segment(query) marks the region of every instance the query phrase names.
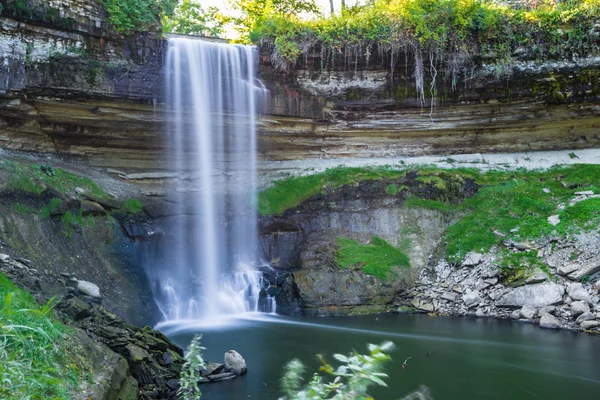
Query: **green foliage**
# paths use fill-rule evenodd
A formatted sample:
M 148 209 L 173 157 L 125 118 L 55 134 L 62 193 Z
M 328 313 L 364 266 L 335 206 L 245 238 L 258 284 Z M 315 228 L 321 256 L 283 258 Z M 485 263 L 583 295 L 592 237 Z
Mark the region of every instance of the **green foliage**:
M 195 0 L 183 0 L 171 15 L 164 15 L 161 19 L 162 26 L 165 33 L 172 33 L 216 37 L 221 37 L 224 32 L 224 26 L 228 19 L 223 16 L 216 7 L 207 7 L 205 10 L 202 5 Z
M 399 193 L 398 186 L 395 184 L 391 184 L 387 186 L 385 190 L 387 191 L 385 192 L 391 195 L 395 195 Z
M 6 160 L 0 164 L 0 171 L 7 172 L 10 176 L 8 182 L 8 187 L 13 190 L 17 191 L 21 191 L 38 195 L 42 193 L 46 186 L 65 194 L 73 194 L 76 187 L 86 190 L 94 196 L 101 199 L 106 199 L 110 196 L 102 190 L 95 182 L 88 178 L 73 174 L 60 169 L 44 165 L 28 164 Z
M 272 18 L 278 19 L 278 24 L 284 23 L 285 19 L 299 23 L 297 16 L 300 13 L 315 13 L 319 10 L 314 0 L 233 0 L 234 7 L 240 15 L 234 19 L 237 28 L 241 35 L 243 40 L 248 41 L 251 35 L 256 29 L 260 29 L 261 25 L 267 23 Z M 283 46 L 288 45 L 288 43 L 284 44 L 281 40 Z
M 443 202 L 435 200 L 423 199 L 417 197 L 411 194 L 404 203 L 404 206 L 410 208 L 419 208 L 437 211 L 444 213 L 450 212 L 452 206 L 448 203 Z
M 486 179 L 495 184 L 482 188 L 473 198 L 466 200 L 454 210 L 463 215 L 455 224 L 449 227 L 445 235 L 447 257 L 452 261 L 460 261 L 470 251 L 486 251 L 506 239 L 523 240 L 532 240 L 557 233 L 564 235 L 580 229 L 588 230 L 598 226 L 600 211 L 600 199 L 589 199 L 568 207 L 559 212 L 558 208 L 559 204 L 567 204 L 577 190 L 596 190 L 600 185 L 600 165 L 575 165 L 566 167 L 556 167 L 546 171 L 530 171 L 526 170 L 508 171 L 491 171 L 481 176 L 492 175 Z M 557 213 L 562 221 L 555 228 L 547 222 L 548 217 Z M 495 231 L 507 236 L 498 236 Z M 546 187 L 551 193 L 543 192 Z M 510 231 L 519 227 L 518 231 Z
M 368 168 L 353 168 L 339 167 L 326 170 L 325 172 L 301 177 L 277 181 L 269 188 L 259 193 L 258 202 L 258 207 L 260 215 L 279 215 L 289 209 L 297 206 L 305 200 L 323 193 L 329 188 L 337 188 L 341 186 L 356 183 L 360 181 L 369 180 L 393 179 L 405 176 L 405 171 L 388 167 Z
M 46 206 L 42 208 L 40 213 L 42 217 L 43 218 L 47 218 L 54 214 L 63 204 L 63 200 L 62 200 L 58 198 L 52 198 Z
M 144 206 L 143 205 L 139 200 L 134 198 L 130 198 L 125 201 L 121 207 L 121 210 L 130 213 L 134 214 L 138 214 L 143 211 Z
M 117 31 L 123 34 L 128 35 L 134 32 L 147 30 L 150 26 L 158 23 L 160 15 L 171 15 L 178 3 L 178 0 L 100 0 L 105 7 L 109 15 L 109 21 Z
M 480 64 L 495 62 L 498 76 L 512 70 L 516 57 L 534 59 L 560 59 L 598 54 L 600 49 L 593 34 L 593 27 L 600 14 L 600 3 L 596 0 L 575 0 L 560 2 L 542 2 L 530 7 L 513 8 L 495 0 L 377 0 L 368 2 L 363 6 L 355 6 L 335 16 L 304 20 L 276 9 L 262 7 L 255 13 L 247 13 L 244 25 L 247 40 L 261 44 L 270 50 L 273 66 L 285 70 L 294 65 L 300 56 L 319 52 L 321 57 L 321 69 L 330 69 L 335 57 L 365 57 L 368 63 L 371 54 L 385 55 L 392 65 L 400 54 L 406 54 L 412 63 L 416 82 L 417 97 L 424 101 L 425 74 L 429 75 L 431 96 L 435 96 L 438 76 L 450 79 L 454 88 L 458 78 Z
M 52 316 L 52 300 L 41 308 L 29 293 L 17 287 L 7 278 L 0 273 L 0 299 L 3 303 L 0 307 L 0 398 L 10 400 L 47 399 L 72 399 L 71 392 L 77 387 L 77 383 L 81 376 L 81 370 L 73 361 L 66 358 L 70 355 L 68 335 L 72 332 Z
M 368 244 L 364 245 L 356 241 L 341 237 L 337 237 L 337 243 L 339 247 L 335 254 L 336 261 L 341 268 L 350 268 L 358 265 L 364 273 L 374 276 L 382 280 L 390 278 L 393 267 L 400 267 L 409 268 L 410 264 L 409 257 L 400 250 L 394 247 L 381 238 L 374 235 Z
M 202 397 L 198 382 L 201 378 L 200 371 L 205 368 L 205 363 L 202 357 L 202 351 L 206 349 L 201 346 L 201 335 L 195 335 L 188 348 L 187 360 L 185 364 L 183 365 L 180 377 L 180 387 L 178 393 L 185 400 L 198 400 Z
M 510 284 L 514 282 L 518 282 L 522 283 L 539 268 L 548 272 L 547 268 L 537 256 L 537 251 L 527 251 L 525 252 L 506 252 L 502 254 L 500 265 L 500 270 L 506 284 Z
M 361 399 L 365 400 L 371 398 L 368 394 L 369 388 L 375 385 L 388 387 L 384 380 L 388 375 L 382 371 L 385 364 L 390 363 L 391 357 L 386 353 L 394 349 L 394 345 L 390 342 L 385 342 L 380 345 L 368 344 L 369 354 L 361 355 L 355 352 L 347 356 L 340 354 L 334 354 L 334 358 L 339 362 L 339 367 L 332 366 L 319 356 L 322 364 L 320 370 L 332 379 L 327 379 L 316 373 L 312 377 L 302 389 L 301 377 L 304 372 L 304 368 L 300 360 L 294 359 L 285 366 L 282 381 L 282 385 L 286 400 L 323 399 Z

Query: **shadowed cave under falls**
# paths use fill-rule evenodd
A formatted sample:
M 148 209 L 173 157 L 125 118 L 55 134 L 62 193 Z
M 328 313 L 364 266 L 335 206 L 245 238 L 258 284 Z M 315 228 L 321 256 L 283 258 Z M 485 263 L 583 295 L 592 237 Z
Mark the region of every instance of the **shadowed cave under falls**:
M 255 47 L 229 45 L 185 38 L 172 38 L 169 43 L 166 59 L 166 106 L 171 116 L 166 125 L 168 141 L 166 145 L 175 156 L 171 166 L 178 176 L 173 203 L 175 217 L 168 228 L 175 238 L 164 252 L 167 265 L 158 265 L 150 275 L 156 300 L 165 322 L 219 318 L 253 312 L 275 312 L 275 300 L 261 293 L 262 277 L 257 249 L 256 166 L 256 120 L 258 112 L 266 103 L 268 92 L 257 78 L 258 53 Z

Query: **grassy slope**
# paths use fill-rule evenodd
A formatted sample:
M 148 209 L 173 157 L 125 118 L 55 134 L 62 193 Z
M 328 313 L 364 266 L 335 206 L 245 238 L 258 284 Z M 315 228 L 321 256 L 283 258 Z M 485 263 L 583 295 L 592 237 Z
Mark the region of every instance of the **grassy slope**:
M 421 199 L 406 193 L 400 181 L 406 176 L 407 170 L 384 168 L 338 168 L 314 175 L 280 181 L 259 195 L 260 213 L 265 214 L 280 214 L 313 196 L 323 193 L 327 187 L 337 187 L 362 180 L 379 179 L 398 180 L 385 188 L 388 194 L 406 196 L 405 207 L 434 209 L 455 217 L 458 221 L 445 232 L 446 256 L 451 261 L 460 261 L 470 251 L 486 251 L 507 239 L 518 241 L 540 239 L 554 235 L 563 236 L 582 230 L 598 229 L 600 221 L 600 199 L 589 199 L 569 207 L 569 200 L 573 198 L 575 192 L 589 190 L 600 193 L 600 166 L 581 164 L 540 171 L 525 170 L 480 172 L 474 169 L 459 169 L 445 170 L 429 167 L 419 169 L 417 180 L 444 189 L 444 176 L 457 175 L 475 180 L 482 187 L 475 196 L 456 205 L 437 201 Z M 514 275 L 522 274 L 522 267 L 541 266 L 536 255 L 530 252 L 519 255 L 506 254 L 500 266 Z M 552 215 L 559 215 L 561 222 L 556 226 L 549 225 L 547 218 Z M 339 265 L 348 266 L 349 260 L 343 257 Z M 349 242 L 339 242 L 342 248 L 349 246 Z M 494 231 L 502 233 L 505 237 L 498 236 Z M 368 257 L 354 262 L 367 261 Z M 376 271 L 373 275 L 385 275 Z M 561 204 L 568 206 L 560 210 Z
M 52 315 L 52 310 L 49 306 L 40 307 L 29 293 L 15 286 L 7 277 L 0 275 L 0 398 L 20 400 L 35 399 L 71 399 L 70 392 L 77 387 L 78 382 L 84 372 L 68 356 L 72 353 L 69 348 L 70 329 L 57 320 Z

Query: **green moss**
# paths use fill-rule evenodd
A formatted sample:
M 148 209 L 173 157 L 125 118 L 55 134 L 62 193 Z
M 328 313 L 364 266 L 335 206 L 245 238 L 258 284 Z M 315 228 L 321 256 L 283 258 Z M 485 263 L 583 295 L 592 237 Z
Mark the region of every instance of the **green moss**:
M 501 254 L 500 263 L 500 268 L 502 276 L 506 284 L 522 284 L 539 268 L 548 273 L 548 269 L 537 256 L 537 251 L 529 251 L 527 252 L 519 252 L 515 253 L 505 252 Z
M 395 195 L 399 193 L 398 188 L 396 184 L 389 184 L 391 185 L 386 186 L 385 190 L 387 191 L 385 192 L 391 195 Z
M 142 212 L 144 207 L 142 203 L 137 199 L 133 198 L 130 198 L 125 201 L 121 207 L 122 211 L 134 214 L 138 214 Z
M 37 214 L 37 210 L 30 206 L 25 204 L 19 203 L 14 203 L 16 204 L 12 204 L 12 209 L 17 213 L 21 215 L 32 215 Z
M 2 345 L 0 349 L 0 398 L 9 400 L 32 399 L 72 399 L 71 394 L 83 374 L 82 370 L 73 358 L 73 352 L 70 348 L 69 336 L 73 331 L 53 317 L 51 303 L 41 308 L 29 293 L 15 286 L 8 278 L 0 273 L 0 341 Z
M 408 256 L 400 250 L 394 247 L 381 238 L 373 235 L 369 244 L 363 245 L 357 241 L 341 237 L 337 237 L 337 243 L 339 247 L 335 255 L 338 265 L 342 268 L 349 268 L 355 266 L 360 266 L 361 270 L 367 274 L 374 276 L 382 280 L 392 278 L 392 267 L 400 267 L 409 268 L 410 264 Z
M 434 200 L 424 199 L 419 198 L 411 194 L 404 203 L 404 206 L 408 208 L 419 208 L 438 211 L 445 213 L 449 212 L 451 209 L 451 204 L 443 202 Z
M 384 178 L 394 179 L 405 176 L 405 171 L 388 167 L 370 168 L 353 168 L 339 167 L 326 170 L 325 172 L 302 177 L 293 178 L 277 181 L 269 188 L 259 194 L 258 199 L 258 207 L 260 215 L 280 215 L 287 210 L 297 206 L 309 198 L 314 197 L 325 192 L 326 188 L 336 188 L 366 180 L 380 180 Z
M 63 205 L 63 200 L 58 198 L 52 198 L 46 206 L 41 209 L 40 214 L 43 218 L 47 218 L 49 217 L 57 210 Z
M 50 187 L 60 193 L 69 194 L 74 194 L 76 186 L 86 190 L 99 199 L 107 199 L 111 197 L 101 189 L 95 182 L 88 178 L 73 174 L 63 170 L 44 165 L 28 164 L 7 160 L 0 163 L 0 170 L 10 174 L 8 185 L 11 190 L 21 191 L 38 195 L 44 191 L 44 186 Z

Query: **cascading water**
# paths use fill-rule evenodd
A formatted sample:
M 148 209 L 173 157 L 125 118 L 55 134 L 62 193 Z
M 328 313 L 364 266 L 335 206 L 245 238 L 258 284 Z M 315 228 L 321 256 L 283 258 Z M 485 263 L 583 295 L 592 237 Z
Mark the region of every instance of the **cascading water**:
M 274 300 L 260 297 L 262 275 L 258 270 L 256 214 L 256 114 L 268 92 L 256 77 L 257 49 L 249 46 L 234 46 L 186 38 L 169 39 L 166 67 L 166 104 L 170 119 L 168 123 L 169 141 L 168 146 L 174 155 L 173 166 L 178 175 L 176 194 L 172 200 L 178 216 L 170 229 L 174 230 L 177 243 L 169 251 L 169 264 L 161 267 L 161 273 L 154 274 L 154 294 L 166 321 L 213 318 L 224 315 L 257 311 L 274 312 Z

